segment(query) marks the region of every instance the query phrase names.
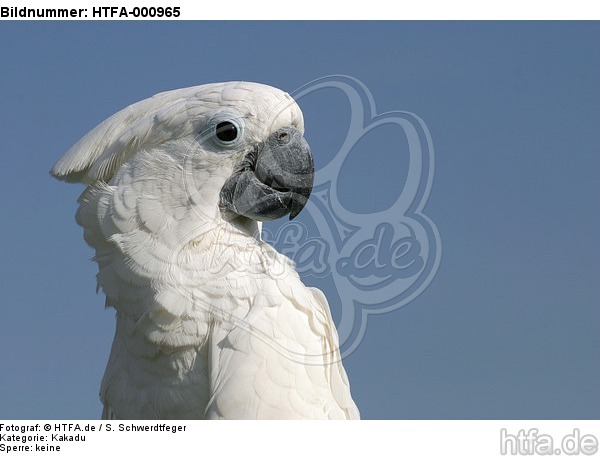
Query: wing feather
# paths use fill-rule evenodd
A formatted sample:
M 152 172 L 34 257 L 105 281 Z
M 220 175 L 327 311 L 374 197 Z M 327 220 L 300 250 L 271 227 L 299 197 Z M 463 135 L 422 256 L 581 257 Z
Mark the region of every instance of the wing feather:
M 277 286 L 283 279 L 262 283 L 248 312 L 242 319 L 243 323 L 231 328 L 215 327 L 210 338 L 209 349 L 213 354 L 209 360 L 210 398 L 206 414 L 209 419 L 336 419 L 359 418 L 358 411 L 351 397 L 345 372 L 341 364 L 337 347 L 337 336 L 323 294 L 304 287 L 295 274 L 285 278 L 286 283 L 291 283 L 294 290 L 292 301 L 282 294 Z

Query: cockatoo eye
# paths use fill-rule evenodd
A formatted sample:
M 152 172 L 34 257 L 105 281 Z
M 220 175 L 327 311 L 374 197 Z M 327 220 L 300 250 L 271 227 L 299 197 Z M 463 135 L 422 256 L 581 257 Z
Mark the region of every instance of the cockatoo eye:
M 216 138 L 222 142 L 226 143 L 230 143 L 236 140 L 238 136 L 239 132 L 239 127 L 234 123 L 230 121 L 224 121 L 217 124 L 215 131 Z

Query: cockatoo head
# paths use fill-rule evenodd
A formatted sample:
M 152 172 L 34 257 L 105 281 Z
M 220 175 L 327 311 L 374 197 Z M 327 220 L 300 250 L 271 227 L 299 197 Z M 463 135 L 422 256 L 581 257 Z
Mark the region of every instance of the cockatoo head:
M 309 146 L 303 137 L 303 118 L 299 107 L 289 95 L 273 87 L 250 82 L 229 82 L 210 84 L 165 92 L 134 104 L 113 115 L 87 134 L 58 161 L 50 172 L 59 179 L 87 183 L 99 181 L 118 186 L 121 181 L 173 180 L 178 176 L 187 182 L 187 197 L 200 189 L 200 198 L 206 206 L 218 207 L 221 215 L 228 219 L 242 216 L 257 221 L 272 220 L 288 214 L 293 219 L 305 205 L 312 189 L 314 166 Z

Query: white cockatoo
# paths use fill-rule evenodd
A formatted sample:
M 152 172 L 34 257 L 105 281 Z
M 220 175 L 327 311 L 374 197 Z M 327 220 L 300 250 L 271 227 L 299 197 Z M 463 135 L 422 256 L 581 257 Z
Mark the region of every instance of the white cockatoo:
M 79 201 L 76 221 L 83 227 L 85 240 L 95 251 L 98 287 L 106 294 L 106 305 L 116 309 L 116 331 L 100 394 L 104 406 L 103 419 L 354 419 L 359 417 L 340 358 L 338 338 L 325 296 L 320 290 L 303 285 L 291 261 L 260 239 L 261 222 L 289 214 L 292 219 L 302 210 L 311 192 L 314 171 L 311 152 L 303 136 L 303 115 L 289 94 L 265 85 L 243 81 L 202 85 L 161 93 L 121 110 L 90 131 L 59 160 L 50 172 L 58 179 L 88 184 Z

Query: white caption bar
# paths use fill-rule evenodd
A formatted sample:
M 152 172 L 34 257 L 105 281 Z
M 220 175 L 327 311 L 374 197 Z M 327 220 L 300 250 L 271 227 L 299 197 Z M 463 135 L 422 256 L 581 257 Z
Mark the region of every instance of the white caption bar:
M 362 454 L 427 455 L 446 455 L 475 456 L 517 454 L 528 455 L 598 455 L 598 440 L 600 436 L 600 421 L 362 421 L 358 422 L 324 421 L 237 421 L 223 422 L 171 421 L 12 421 L 2 420 L 0 424 L 0 454 L 43 454 L 77 455 L 136 454 L 153 455 L 178 454 L 246 454 L 259 451 L 262 456 L 335 454 L 348 455 Z
M 479 0 L 427 0 L 404 2 L 393 0 L 379 0 L 368 2 L 329 1 L 306 0 L 300 3 L 271 0 L 256 2 L 244 0 L 230 0 L 216 4 L 195 1 L 127 0 L 107 3 L 87 0 L 77 1 L 35 1 L 2 2 L 0 20 L 176 20 L 236 20 L 281 19 L 308 20 L 317 19 L 387 20 L 391 19 L 400 20 L 450 19 L 454 20 L 525 19 L 563 20 L 600 19 L 600 8 L 596 8 L 594 2 L 575 0 L 569 2 L 508 0 L 483 2 Z

